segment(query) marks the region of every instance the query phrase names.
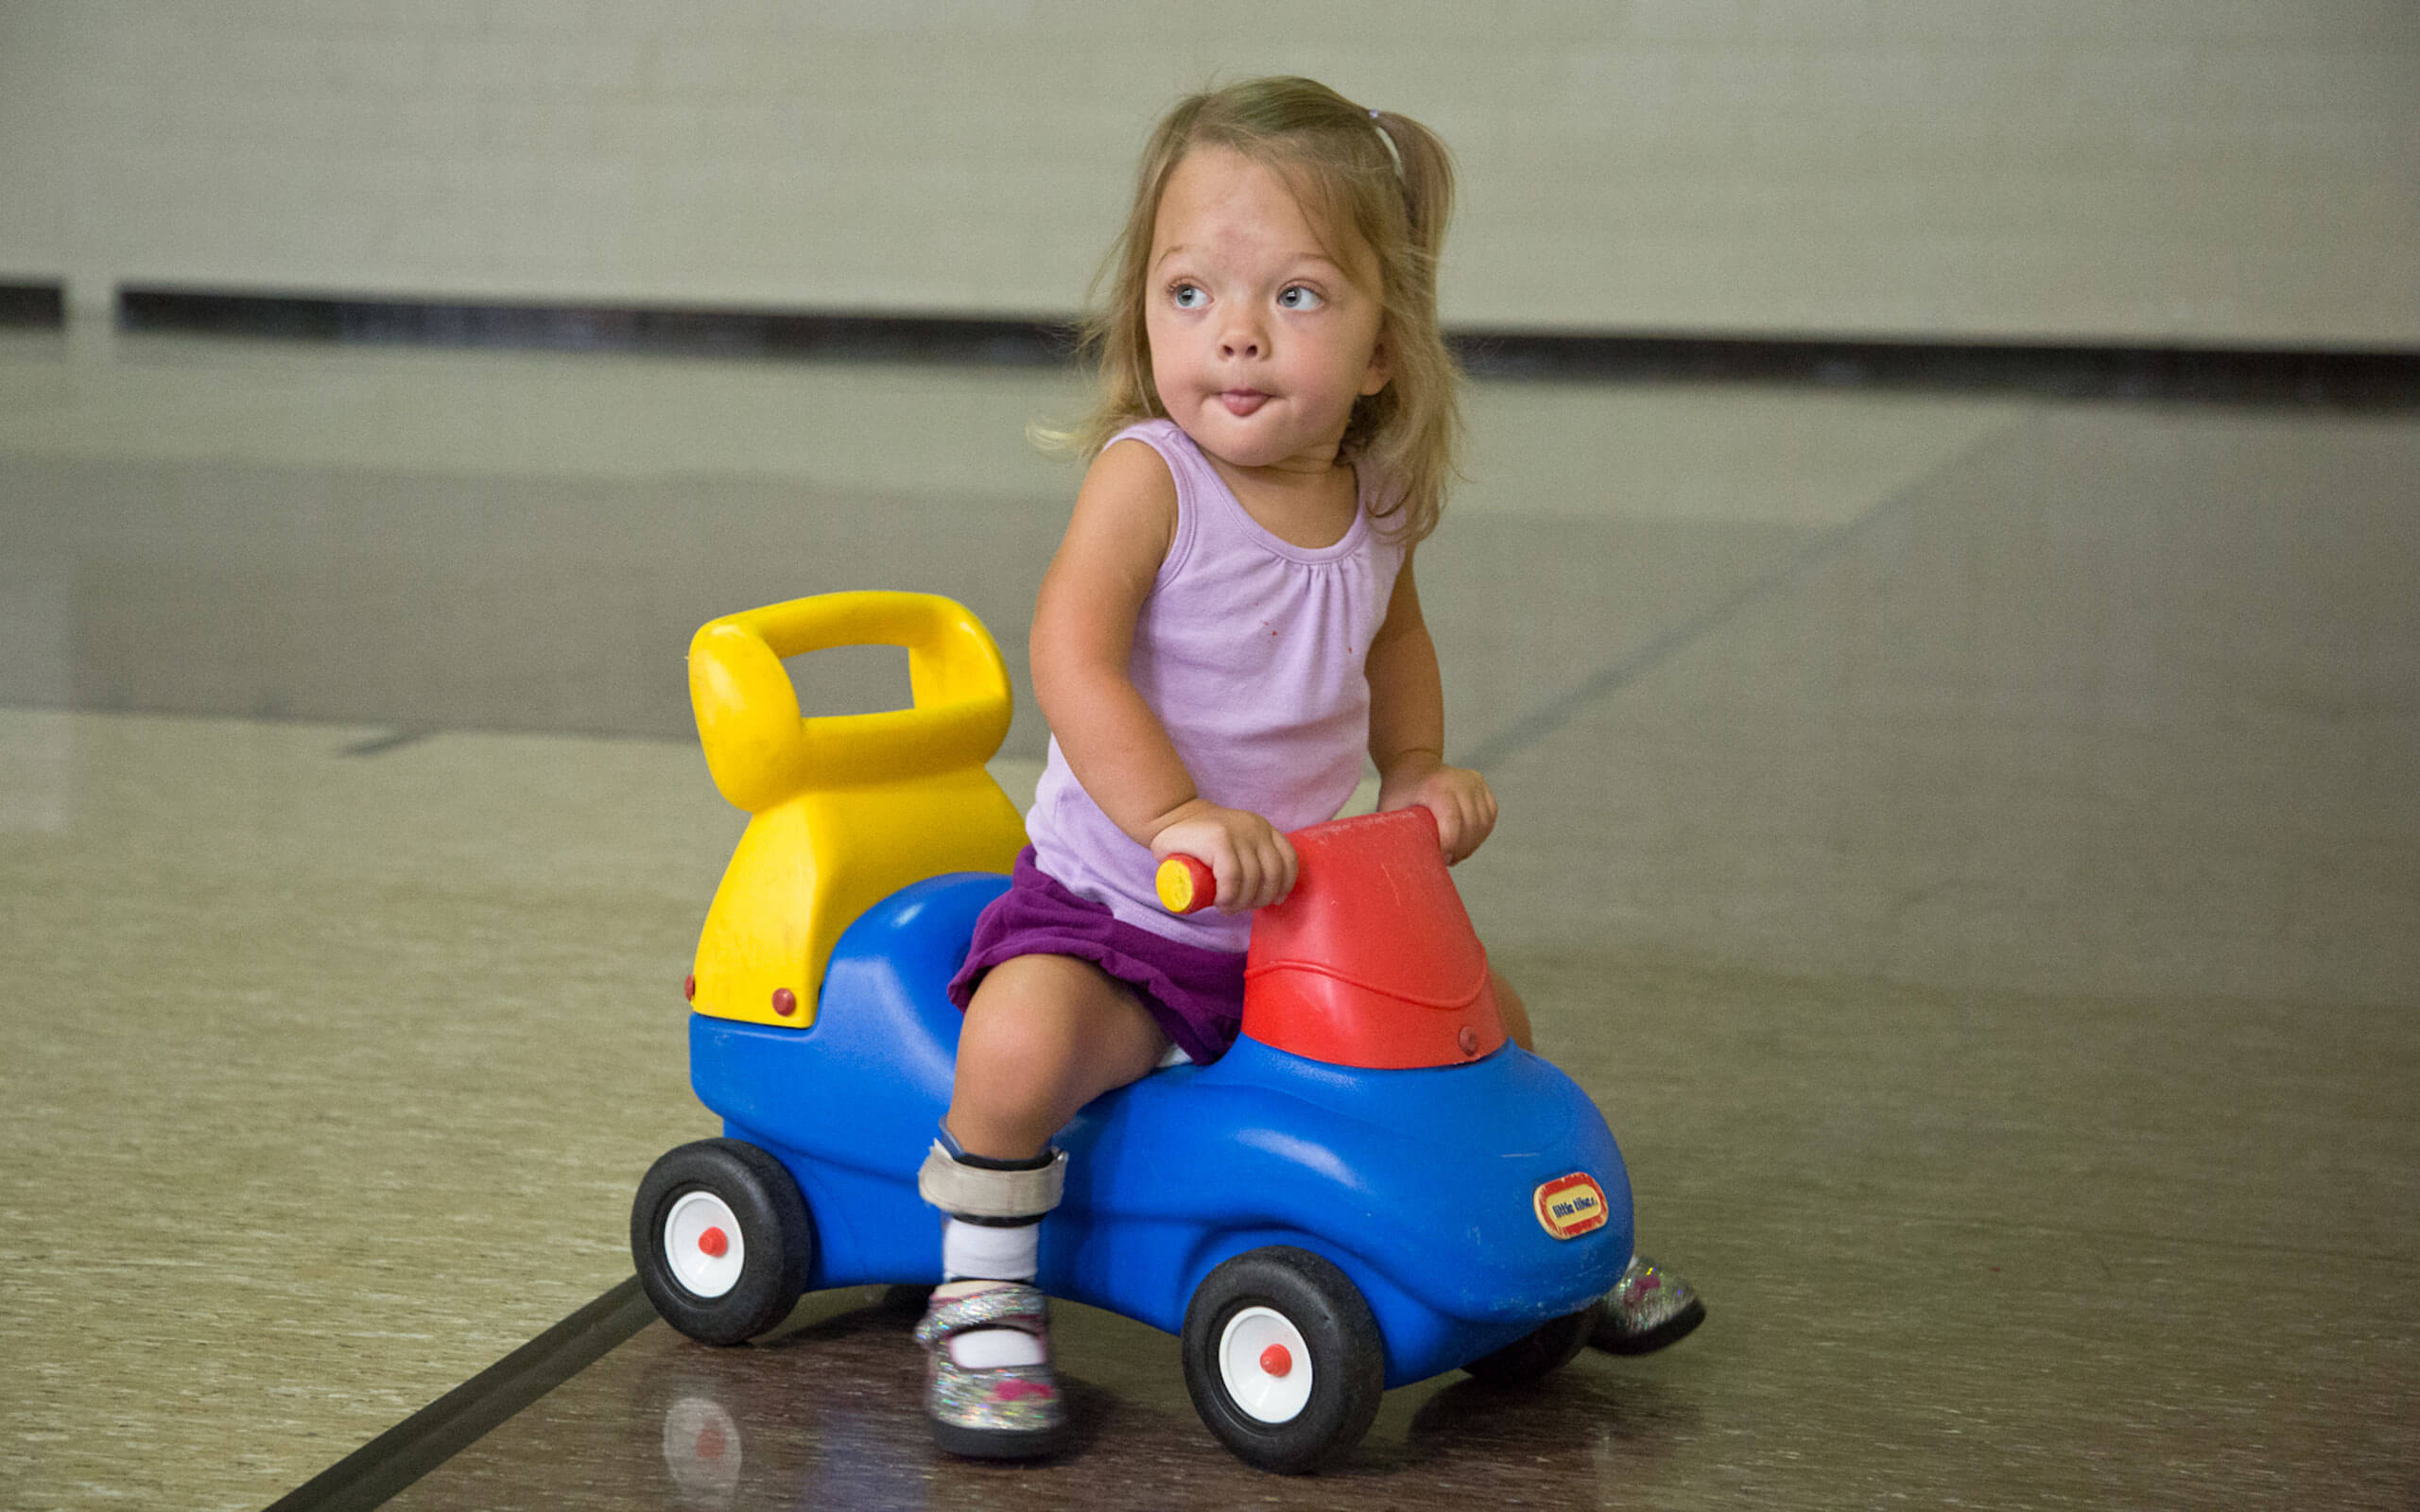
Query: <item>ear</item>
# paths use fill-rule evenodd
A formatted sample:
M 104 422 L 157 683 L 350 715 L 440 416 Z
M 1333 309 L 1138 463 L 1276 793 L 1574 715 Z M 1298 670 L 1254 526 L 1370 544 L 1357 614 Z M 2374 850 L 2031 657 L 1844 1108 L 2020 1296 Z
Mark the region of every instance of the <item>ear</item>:
M 1383 389 L 1392 379 L 1392 366 L 1385 339 L 1382 335 L 1374 347 L 1362 380 L 1357 391 L 1362 396 L 1374 395 Z

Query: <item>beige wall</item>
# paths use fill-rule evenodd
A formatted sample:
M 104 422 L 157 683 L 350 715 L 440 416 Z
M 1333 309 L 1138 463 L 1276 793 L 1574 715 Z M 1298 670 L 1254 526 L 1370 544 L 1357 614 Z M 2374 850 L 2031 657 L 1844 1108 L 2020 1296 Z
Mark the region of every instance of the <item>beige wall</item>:
M 990 0 L 0 0 L 0 278 L 67 278 L 79 302 L 130 282 L 405 296 L 1054 315 L 1074 308 L 1113 226 L 1141 133 L 1172 94 L 1211 76 L 1300 70 L 1439 127 L 1460 151 L 1468 188 L 1445 290 L 1449 320 L 1521 328 L 2420 345 L 2420 6 L 2406 0 L 1636 0 L 1631 4 L 1054 5 Z

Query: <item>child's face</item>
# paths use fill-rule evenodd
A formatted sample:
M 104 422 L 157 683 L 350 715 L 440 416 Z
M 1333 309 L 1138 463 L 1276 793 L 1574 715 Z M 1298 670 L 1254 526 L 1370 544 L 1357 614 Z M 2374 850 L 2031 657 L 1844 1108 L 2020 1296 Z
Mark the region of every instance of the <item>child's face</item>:
M 1282 177 L 1232 149 L 1205 146 L 1187 155 L 1169 177 L 1158 210 L 1146 284 L 1146 326 L 1157 390 L 1170 416 L 1204 452 L 1239 468 L 1324 469 L 1332 465 L 1356 398 L 1383 388 L 1389 374 L 1377 343 L 1382 313 L 1375 256 L 1350 232 L 1323 238 Z

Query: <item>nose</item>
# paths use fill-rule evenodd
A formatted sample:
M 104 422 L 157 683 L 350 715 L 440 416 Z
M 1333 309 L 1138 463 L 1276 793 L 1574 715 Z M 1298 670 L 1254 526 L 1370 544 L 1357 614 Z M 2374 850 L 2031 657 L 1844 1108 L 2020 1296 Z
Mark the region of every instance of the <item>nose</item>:
M 1261 357 L 1267 351 L 1266 335 L 1257 322 L 1246 317 L 1232 317 L 1219 335 L 1219 350 L 1221 357 L 1231 359 Z

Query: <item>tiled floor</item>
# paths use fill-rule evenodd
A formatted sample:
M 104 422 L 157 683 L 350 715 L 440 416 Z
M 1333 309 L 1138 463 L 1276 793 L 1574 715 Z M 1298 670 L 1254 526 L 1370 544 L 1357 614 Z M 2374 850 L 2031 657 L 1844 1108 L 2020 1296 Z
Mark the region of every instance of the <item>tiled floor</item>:
M 398 1505 L 1396 1505 L 1457 1496 L 1486 1504 L 2407 1506 L 2419 1490 L 2420 808 L 2410 778 L 2420 751 L 2420 424 L 2409 417 L 1713 388 L 1497 384 L 1474 393 L 1474 481 L 1421 564 L 1461 750 L 1488 766 L 1507 819 L 1460 882 L 1497 959 L 1531 999 L 1544 1046 L 1600 1099 L 1630 1157 L 1646 1246 L 1706 1290 L 1713 1321 L 1678 1350 L 1638 1363 L 1594 1356 L 1520 1399 L 1445 1380 L 1396 1394 L 1360 1455 L 1314 1485 L 1244 1472 L 1191 1421 L 1167 1338 L 1098 1314 L 1065 1330 L 1083 1444 L 1065 1465 L 1006 1471 L 936 1460 L 913 1419 L 914 1355 L 870 1293 L 813 1298 L 777 1341 L 719 1353 L 651 1328 L 404 1494 Z M 714 613 L 829 587 L 925 587 L 964 598 L 1021 662 L 1024 616 L 1068 489 L 1018 431 L 1068 402 L 1058 375 L 33 337 L 0 342 L 0 1504 L 253 1506 L 268 1503 L 621 1279 L 629 1191 L 654 1154 L 711 1127 L 684 1086 L 677 983 L 738 817 L 712 793 L 688 730 L 680 663 L 688 630 Z M 873 655 L 804 672 L 820 708 L 886 699 L 898 669 Z M 1028 782 L 1040 738 L 1022 682 L 1003 778 Z

